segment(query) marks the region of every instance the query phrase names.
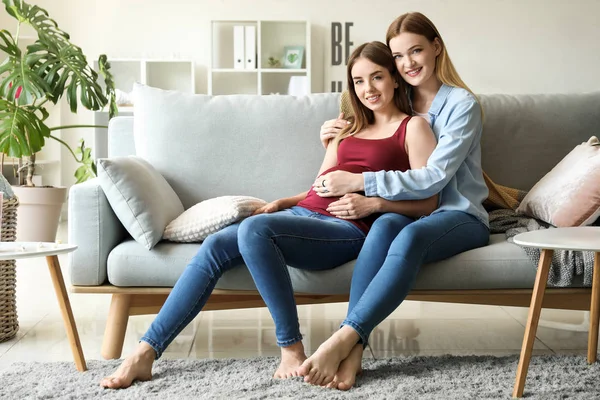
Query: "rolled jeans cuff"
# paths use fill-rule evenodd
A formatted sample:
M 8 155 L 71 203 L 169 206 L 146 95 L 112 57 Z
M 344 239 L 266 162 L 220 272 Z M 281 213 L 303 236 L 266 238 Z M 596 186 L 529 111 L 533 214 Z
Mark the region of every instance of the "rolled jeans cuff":
M 299 335 L 292 339 L 281 341 L 277 340 L 277 345 L 280 347 L 288 347 L 298 342 L 302 341 L 303 337 L 300 333 Z
M 348 319 L 346 319 L 340 324 L 340 328 L 343 326 L 348 326 L 355 330 L 357 334 L 358 334 L 360 338 L 359 343 L 363 344 L 363 350 L 368 344 L 368 335 L 363 331 L 359 325 L 352 321 Z
M 146 343 L 151 346 L 154 350 L 156 354 L 155 360 L 159 359 L 162 354 L 163 351 L 158 344 L 151 339 L 145 336 L 144 336 L 140 339 L 140 343 L 142 341 Z

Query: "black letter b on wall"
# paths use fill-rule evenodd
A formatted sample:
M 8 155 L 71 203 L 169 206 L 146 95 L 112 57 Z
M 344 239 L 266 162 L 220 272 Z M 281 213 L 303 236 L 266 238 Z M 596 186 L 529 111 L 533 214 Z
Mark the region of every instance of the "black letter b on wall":
M 336 65 L 342 65 L 342 24 L 338 22 L 332 22 L 331 27 L 331 64 L 335 66 Z

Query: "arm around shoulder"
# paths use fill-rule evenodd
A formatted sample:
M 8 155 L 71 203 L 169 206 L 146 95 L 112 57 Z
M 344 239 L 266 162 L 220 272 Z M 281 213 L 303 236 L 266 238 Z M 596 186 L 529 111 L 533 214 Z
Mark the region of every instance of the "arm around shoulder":
M 426 167 L 429 159 L 437 144 L 432 130 L 429 124 L 422 117 L 414 117 L 408 122 L 405 140 L 405 146 L 408 156 L 411 170 L 414 170 Z

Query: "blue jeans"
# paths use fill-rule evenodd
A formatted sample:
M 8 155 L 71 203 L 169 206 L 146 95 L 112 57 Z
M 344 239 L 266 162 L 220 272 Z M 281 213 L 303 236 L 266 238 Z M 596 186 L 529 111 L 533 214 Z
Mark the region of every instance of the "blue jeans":
M 365 240 L 365 233 L 350 222 L 316 213 L 300 207 L 293 207 L 288 214 L 281 214 L 277 219 L 268 214 L 257 215 L 242 222 L 239 231 L 239 243 L 240 251 L 259 291 L 269 310 L 276 326 L 276 337 L 278 346 L 289 346 L 302 340 L 293 289 L 287 265 L 296 268 L 315 271 L 332 269 L 357 257 Z
M 489 241 L 489 230 L 486 225 L 473 216 L 459 211 L 443 211 L 417 220 L 398 214 L 387 213 L 377 219 L 371 229 L 358 258 L 353 272 L 348 313 L 342 324 L 352 327 L 358 334 L 364 346 L 368 343 L 368 338 L 373 329 L 396 309 L 400 305 L 414 285 L 421 265 L 445 259 L 465 251 L 487 245 Z
M 207 238 L 203 243 L 176 283 L 162 308 L 141 340 L 152 346 L 158 359 L 172 341 L 195 317 L 204 307 L 218 280 L 223 273 L 246 262 L 251 269 L 256 284 L 268 305 L 275 321 L 278 344 L 284 345 L 301 339 L 295 303 L 286 264 L 299 268 L 316 270 L 333 268 L 357 257 L 366 235 L 350 222 L 312 212 L 299 206 L 275 213 L 259 215 L 229 226 Z M 260 240 L 263 234 L 271 235 L 272 239 Z M 240 249 L 244 249 L 249 258 L 243 258 Z

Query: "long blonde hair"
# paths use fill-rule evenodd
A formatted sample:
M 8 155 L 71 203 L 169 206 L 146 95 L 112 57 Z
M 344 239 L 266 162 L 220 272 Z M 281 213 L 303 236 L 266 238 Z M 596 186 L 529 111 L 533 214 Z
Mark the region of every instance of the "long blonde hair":
M 435 72 L 438 79 L 443 83 L 450 86 L 463 88 L 468 91 L 479 101 L 479 100 L 472 90 L 468 87 L 460 77 L 454 66 L 446 49 L 443 39 L 435 26 L 431 20 L 421 13 L 417 12 L 410 12 L 400 16 L 393 21 L 388 28 L 386 35 L 386 42 L 389 48 L 390 40 L 404 32 L 416 34 L 423 36 L 432 43 L 437 38 L 441 46 L 441 51 L 436 60 Z
M 354 50 L 348 60 L 347 67 L 347 82 L 348 92 L 353 114 L 349 119 L 351 123 L 340 132 L 333 141 L 336 147 L 342 139 L 359 132 L 375 121 L 375 117 L 373 111 L 362 104 L 356 93 L 354 82 L 352 75 L 352 68 L 359 59 L 365 58 L 378 65 L 388 70 L 392 78 L 398 85 L 394 92 L 394 104 L 400 111 L 408 115 L 412 113 L 409 100 L 407 94 L 407 85 L 400 75 L 396 67 L 394 59 L 388 46 L 381 42 L 377 41 L 373 41 L 361 45 Z

